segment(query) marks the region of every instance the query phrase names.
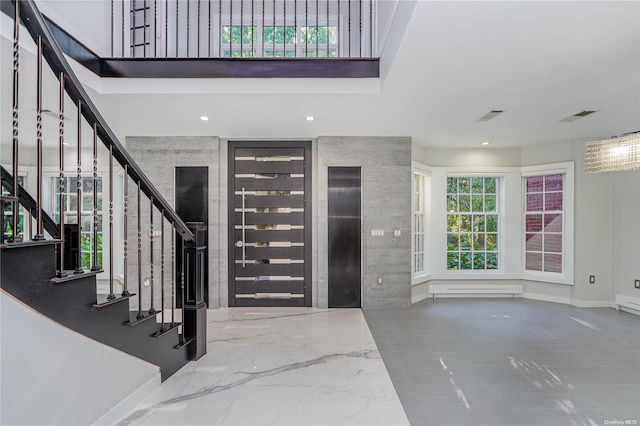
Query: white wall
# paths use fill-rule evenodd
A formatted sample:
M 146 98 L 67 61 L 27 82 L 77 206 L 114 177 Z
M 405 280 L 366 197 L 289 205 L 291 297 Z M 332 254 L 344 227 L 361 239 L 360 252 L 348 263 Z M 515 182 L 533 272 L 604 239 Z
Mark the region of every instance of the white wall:
M 1 408 L 0 423 L 7 425 L 70 425 L 91 424 L 113 409 L 123 411 L 160 384 L 160 375 L 158 367 L 95 341 L 70 330 L 34 311 L 4 292 L 0 292 L 2 338 L 2 355 Z
M 612 196 L 613 214 L 613 254 L 612 258 L 613 278 L 613 284 L 615 293 L 629 296 L 640 297 L 640 289 L 634 288 L 634 280 L 640 280 L 640 264 L 639 260 L 640 246 L 640 171 L 626 171 L 613 174 L 613 192 Z

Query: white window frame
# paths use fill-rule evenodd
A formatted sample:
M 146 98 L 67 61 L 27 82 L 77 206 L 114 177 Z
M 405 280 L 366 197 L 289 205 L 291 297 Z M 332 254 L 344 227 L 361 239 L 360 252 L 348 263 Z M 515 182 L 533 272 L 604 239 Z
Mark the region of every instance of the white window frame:
M 575 199 L 574 195 L 575 181 L 574 162 L 564 162 L 562 163 L 556 163 L 525 167 L 521 167 L 522 195 L 521 199 L 522 207 L 522 230 L 521 234 L 522 242 L 521 254 L 522 268 L 522 279 L 550 283 L 569 285 L 574 285 L 574 208 Z M 563 272 L 559 273 L 539 271 L 530 271 L 526 270 L 525 256 L 526 230 L 525 220 L 526 202 L 525 177 L 536 176 L 551 175 L 552 174 L 564 174 L 563 191 L 563 248 L 562 252 L 563 260 Z
M 411 258 L 412 284 L 417 284 L 430 280 L 431 265 L 430 246 L 430 237 L 431 219 L 430 215 L 431 199 L 431 172 L 430 168 L 417 162 L 412 162 L 412 191 L 411 204 L 412 208 L 411 235 Z M 416 233 L 416 211 L 414 211 L 417 196 L 414 185 L 414 180 L 416 175 L 422 176 L 422 188 L 423 242 L 423 269 L 420 271 L 416 271 L 415 259 L 416 255 L 415 239 Z

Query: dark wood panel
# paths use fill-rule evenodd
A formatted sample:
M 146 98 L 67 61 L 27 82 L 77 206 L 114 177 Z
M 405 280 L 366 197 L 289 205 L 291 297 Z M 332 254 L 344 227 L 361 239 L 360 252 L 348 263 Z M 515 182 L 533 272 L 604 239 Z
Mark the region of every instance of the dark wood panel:
M 240 264 L 236 263 L 235 267 L 236 273 L 236 277 L 259 276 L 304 276 L 304 264 L 253 264 L 247 263 L 244 267 Z
M 297 160 L 297 161 L 274 162 L 252 161 L 235 161 L 235 174 L 252 173 L 287 173 L 300 174 L 304 172 L 304 161 Z
M 261 196 L 245 195 L 245 207 L 249 208 L 256 207 L 281 207 L 304 208 L 304 195 L 277 195 Z M 235 195 L 235 206 L 242 207 L 242 195 Z
M 283 259 L 304 260 L 304 247 L 246 247 L 246 255 L 248 259 Z M 242 256 L 241 248 L 236 248 L 236 258 L 241 260 Z
M 275 178 L 236 178 L 235 183 L 235 189 L 239 191 L 244 187 L 246 191 L 259 190 L 304 190 L 304 177 L 293 177 L 285 178 L 277 177 Z
M 303 242 L 304 230 L 278 231 L 267 231 L 245 230 L 246 242 L 279 241 Z M 238 241 L 242 239 L 242 235 L 241 230 L 235 230 L 235 241 Z
M 283 299 L 249 299 L 235 298 L 235 306 L 238 307 L 305 307 L 305 299 L 301 298 Z
M 293 213 L 245 213 L 245 223 L 248 225 L 260 225 L 279 224 L 302 225 L 304 224 L 304 214 L 301 212 L 297 212 Z M 237 212 L 235 214 L 236 224 L 242 224 L 242 213 Z
M 237 293 L 242 294 L 269 293 L 277 293 L 281 292 L 285 293 L 300 294 L 304 292 L 304 281 L 258 281 L 254 282 L 240 281 L 236 281 L 236 289 Z

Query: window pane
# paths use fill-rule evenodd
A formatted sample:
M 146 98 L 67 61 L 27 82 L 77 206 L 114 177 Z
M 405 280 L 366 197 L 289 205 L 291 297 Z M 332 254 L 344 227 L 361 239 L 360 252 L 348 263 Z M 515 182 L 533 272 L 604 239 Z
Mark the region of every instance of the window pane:
M 447 269 L 450 270 L 459 270 L 459 259 L 458 252 L 448 252 L 447 255 Z
M 476 212 L 480 212 L 484 211 L 483 204 L 483 196 L 481 195 L 472 195 L 472 211 Z
M 527 270 L 536 271 L 542 271 L 542 254 L 540 253 L 526 253 L 525 259 L 526 267 Z
M 496 192 L 496 178 L 484 178 L 485 192 L 485 193 L 490 194 L 495 194 Z
M 473 236 L 473 249 L 475 250 L 484 251 L 485 249 L 485 235 L 480 233 L 474 233 Z
M 469 215 L 460 215 L 460 231 L 463 232 L 471 232 L 471 216 Z
M 453 194 L 457 193 L 457 178 L 454 178 L 451 177 L 447 178 L 447 193 L 449 194 Z
M 498 250 L 497 238 L 497 234 L 493 233 L 489 233 L 485 235 L 486 246 L 486 250 L 489 251 L 493 251 Z
M 526 232 L 538 232 L 542 231 L 542 215 L 540 214 L 527 214 L 526 217 L 526 223 L 525 228 Z
M 545 233 L 544 238 L 544 250 L 547 254 L 548 252 L 555 253 L 562 253 L 562 234 L 553 234 Z
M 485 198 L 485 211 L 490 212 L 496 211 L 496 196 L 494 195 L 486 195 Z
M 527 194 L 526 199 L 526 211 L 543 211 L 543 194 L 535 194 Z
M 462 212 L 469 212 L 470 210 L 470 196 L 468 195 L 460 195 L 459 198 L 459 211 Z
M 526 236 L 525 251 L 542 251 L 542 233 L 527 233 Z
M 460 230 L 459 227 L 459 215 L 456 214 L 452 215 L 451 214 L 447 216 L 447 223 L 448 221 L 447 230 L 450 232 L 457 232 Z
M 554 174 L 545 176 L 545 192 L 552 191 L 563 191 L 563 174 Z
M 545 193 L 545 211 L 562 210 L 563 206 L 563 196 L 562 192 L 554 192 L 550 193 Z
M 447 198 L 447 211 L 450 212 L 457 212 L 459 207 L 458 204 L 457 195 L 448 195 Z
M 473 269 L 485 269 L 485 253 L 474 253 L 473 256 Z
M 486 218 L 486 231 L 489 232 L 497 232 L 497 226 L 498 216 L 496 215 L 487 215 Z
M 485 219 L 484 215 L 474 215 L 473 218 L 473 230 L 477 232 L 484 232 L 485 230 Z
M 451 251 L 456 250 L 458 250 L 459 246 L 459 236 L 458 234 L 448 233 L 447 236 L 447 250 Z
M 459 192 L 467 194 L 470 193 L 470 178 L 460 178 L 458 179 L 459 187 Z
M 486 268 L 492 270 L 498 269 L 498 264 L 497 253 L 493 252 L 488 252 L 486 255 Z
M 463 234 L 460 234 L 460 241 L 459 246 L 460 244 L 460 250 L 467 251 L 471 250 L 471 238 L 470 234 L 465 233 L 461 233 Z
M 526 178 L 526 182 L 527 192 L 542 192 L 543 190 L 543 176 L 532 176 Z
M 478 194 L 482 194 L 484 192 L 483 185 L 483 178 L 472 178 L 472 193 Z
M 562 232 L 562 214 L 544 214 L 544 228 L 545 232 Z
M 544 272 L 551 272 L 558 273 L 562 272 L 562 254 L 546 254 L 545 252 L 544 259 Z
M 461 252 L 460 255 L 460 269 L 465 270 L 473 269 L 472 268 L 472 258 L 473 254 L 470 252 Z

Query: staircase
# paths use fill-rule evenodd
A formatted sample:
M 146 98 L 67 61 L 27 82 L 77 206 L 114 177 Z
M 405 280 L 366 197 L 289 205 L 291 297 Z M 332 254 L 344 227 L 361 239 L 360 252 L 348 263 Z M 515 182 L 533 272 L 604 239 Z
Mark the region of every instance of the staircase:
M 197 223 L 185 224 L 145 175 L 117 139 L 83 88 L 57 44 L 47 23 L 32 0 L 13 1 L 14 34 L 13 47 L 13 143 L 11 160 L 2 159 L 4 164 L 11 164 L 11 170 L 2 168 L 2 186 L 9 195 L 3 195 L 0 204 L 2 215 L 0 242 L 0 284 L 3 290 L 50 318 L 86 336 L 159 366 L 164 381 L 191 360 L 197 360 L 206 353 L 206 303 L 202 300 L 203 268 L 199 254 L 203 249 L 204 227 Z M 59 81 L 60 100 L 58 141 L 60 188 L 71 178 L 77 179 L 77 218 L 73 217 L 75 224 L 82 223 L 87 198 L 82 191 L 82 183 L 88 173 L 93 175 L 93 189 L 96 182 L 98 158 L 98 140 L 106 147 L 110 170 L 102 179 L 108 192 L 108 201 L 105 193 L 104 205 L 108 205 L 109 227 L 102 232 L 109 240 L 109 253 L 104 252 L 105 266 L 108 262 L 109 294 L 97 294 L 97 275 L 103 273 L 97 254 L 97 199 L 94 194 L 91 216 L 93 227 L 84 236 L 92 235 L 92 267 L 83 269 L 80 250 L 70 256 L 65 246 L 82 243 L 83 231 L 72 237 L 64 233 L 70 219 L 63 211 L 57 212 L 57 223 L 45 212 L 43 199 L 42 70 L 44 60 Z M 20 80 L 20 37 L 25 29 L 37 45 L 37 120 L 36 151 L 37 189 L 35 194 L 29 194 L 17 181 L 21 158 L 20 111 L 18 91 Z M 120 200 L 124 208 L 124 282 L 121 290 L 114 277 L 114 176 L 119 172 L 114 169 L 114 161 L 120 165 L 124 174 L 124 199 Z M 151 271 L 150 287 L 143 290 L 142 277 L 143 263 L 140 200 L 146 197 L 149 204 L 151 232 L 143 236 L 149 240 L 150 252 L 143 256 L 149 260 Z M 64 165 L 65 118 L 77 114 L 77 164 L 73 165 L 73 175 Z M 90 126 L 93 132 L 93 165 L 82 165 L 82 126 Z M 5 238 L 4 212 L 7 205 L 16 213 L 21 205 L 28 217 L 20 235 L 20 224 L 12 216 L 11 233 Z M 128 188 L 131 183 L 137 187 L 138 210 L 129 209 Z M 137 241 L 132 241 L 128 231 L 128 218 L 137 219 Z M 129 275 L 134 276 L 137 268 L 137 293 L 129 292 Z M 65 100 L 70 98 L 77 107 L 76 111 L 64 112 Z M 183 252 L 175 254 L 175 236 L 182 239 Z M 161 256 L 154 257 L 154 239 L 161 244 Z M 170 245 L 165 247 L 165 223 L 169 224 Z M 130 247 L 137 247 L 138 263 L 134 262 Z M 181 270 L 174 270 L 177 256 L 182 256 Z M 161 272 L 154 281 L 154 264 Z M 165 267 L 173 272 L 166 281 Z M 60 207 L 66 202 L 61 194 L 59 201 Z M 154 233 L 153 211 L 157 213 Z M 75 266 L 69 270 L 63 266 L 71 263 Z M 181 322 L 174 321 L 179 315 Z

